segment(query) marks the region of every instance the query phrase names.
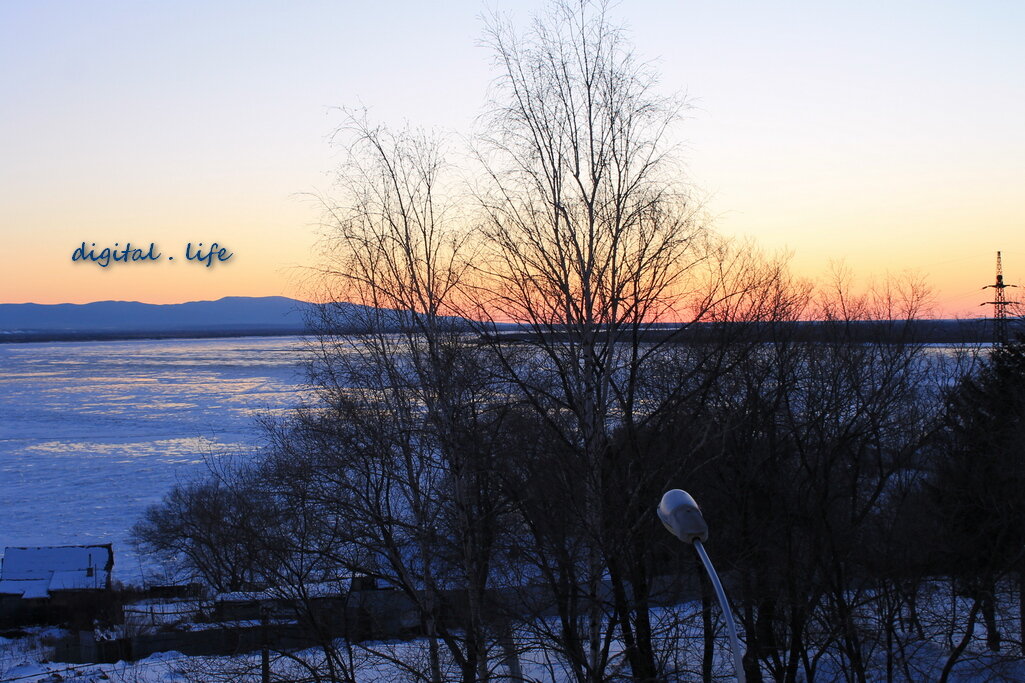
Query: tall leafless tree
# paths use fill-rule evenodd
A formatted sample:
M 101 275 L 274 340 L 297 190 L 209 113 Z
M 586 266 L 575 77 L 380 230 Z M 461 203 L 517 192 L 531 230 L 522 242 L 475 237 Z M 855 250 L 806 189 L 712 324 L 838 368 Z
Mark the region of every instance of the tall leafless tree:
M 744 257 L 710 233 L 684 184 L 671 137 L 684 103 L 658 93 L 656 72 L 636 56 L 623 30 L 612 21 L 604 2 L 556 2 L 522 34 L 497 16 L 488 23 L 487 38 L 500 76 L 478 152 L 486 177 L 477 190 L 483 213 L 482 252 L 465 299 L 475 305 L 466 316 L 481 322 L 502 377 L 546 423 L 562 456 L 545 471 L 559 476 L 566 490 L 545 492 L 573 502 L 560 516 L 559 507 L 531 497 L 523 514 L 559 515 L 568 525 L 543 558 L 543 571 L 559 598 L 562 627 L 557 640 L 577 680 L 605 680 L 613 639 L 623 636 L 632 673 L 642 681 L 659 675 L 652 639 L 644 549 L 654 491 L 664 483 L 664 469 L 645 467 L 635 434 L 678 402 L 682 387 L 659 386 L 654 377 L 667 356 L 676 354 L 673 331 L 656 336 L 664 322 L 676 323 L 676 330 L 719 311 L 725 319 L 746 291 L 765 290 L 775 274 L 772 268 L 744 269 Z M 504 322 L 530 333 L 510 343 L 508 335 L 491 334 Z M 534 530 L 551 526 L 535 519 Z
M 335 487 L 326 493 L 351 529 L 362 570 L 405 592 L 417 604 L 429 642 L 429 680 L 442 680 L 441 646 L 445 647 L 466 681 L 489 679 L 490 650 L 499 639 L 485 609 L 503 500 L 496 484 L 494 461 L 503 447 L 497 440 L 506 411 L 494 394 L 481 352 L 468 342 L 465 322 L 451 315 L 472 256 L 466 228 L 449 186 L 441 141 L 412 131 L 393 134 L 355 118 L 339 133 L 348 139 L 347 160 L 339 175 L 340 201 L 329 206 L 329 243 L 334 262 L 325 274 L 336 288 L 329 299 L 348 303 L 322 306 L 310 374 L 321 393 L 323 410 L 305 425 L 322 433 L 326 451 L 336 456 L 323 475 Z M 466 598 L 465 620 L 442 619 L 443 597 L 458 588 Z M 338 334 L 349 329 L 354 316 L 360 320 L 361 335 Z

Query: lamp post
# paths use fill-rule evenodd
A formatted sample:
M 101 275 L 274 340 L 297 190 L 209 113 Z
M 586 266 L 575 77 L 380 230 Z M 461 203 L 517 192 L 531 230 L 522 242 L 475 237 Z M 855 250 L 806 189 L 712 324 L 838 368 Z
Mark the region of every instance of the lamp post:
M 742 662 L 743 652 L 737 633 L 736 625 L 723 588 L 710 559 L 703 546 L 708 536 L 708 527 L 697 504 L 689 494 L 679 489 L 673 489 L 664 494 L 657 509 L 659 518 L 667 529 L 680 540 L 693 545 L 700 558 L 713 585 L 726 620 L 733 655 L 737 682 L 745 683 L 745 675 Z

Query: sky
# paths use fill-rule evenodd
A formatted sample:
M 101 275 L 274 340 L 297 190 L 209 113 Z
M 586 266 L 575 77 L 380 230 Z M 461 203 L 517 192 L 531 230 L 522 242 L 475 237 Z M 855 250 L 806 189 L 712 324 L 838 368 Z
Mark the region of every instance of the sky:
M 64 2 L 0 0 L 0 288 L 0 302 L 75 303 L 112 299 L 167 303 L 235 296 L 304 296 L 310 266 L 317 262 L 318 196 L 329 196 L 341 152 L 329 142 L 332 131 L 344 121 L 340 108 L 367 107 L 371 120 L 470 134 L 494 77 L 489 50 L 481 46 L 482 15 L 497 10 L 524 27 L 540 0 L 363 3 L 335 2 L 108 1 Z M 656 66 L 664 92 L 685 95 L 690 105 L 678 132 L 686 173 L 718 230 L 791 255 L 794 272 L 819 280 L 841 262 L 864 283 L 908 272 L 925 277 L 934 290 L 935 316 L 986 315 L 996 251 L 1002 250 L 1006 281 L 1025 284 L 1025 40 L 1025 3 L 920 1 L 843 3 L 623 0 L 611 13 L 627 27 L 638 54 Z M 162 259 L 108 265 L 71 259 L 81 244 L 155 246 Z M 186 261 L 185 245 L 226 248 L 227 261 Z

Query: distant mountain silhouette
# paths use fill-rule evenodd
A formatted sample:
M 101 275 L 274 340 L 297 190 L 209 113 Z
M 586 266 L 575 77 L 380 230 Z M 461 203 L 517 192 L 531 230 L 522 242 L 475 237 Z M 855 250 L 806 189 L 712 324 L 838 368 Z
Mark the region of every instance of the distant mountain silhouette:
M 179 304 L 151 304 L 121 301 L 107 301 L 84 304 L 0 304 L 0 342 L 110 340 L 115 339 L 164 338 L 303 334 L 311 331 L 309 323 L 324 306 L 284 297 L 226 297 L 215 301 L 198 301 Z M 352 303 L 338 302 L 326 305 L 333 331 L 341 333 L 364 331 L 369 324 L 399 329 L 405 318 L 400 312 L 384 309 L 376 309 Z M 445 318 L 452 324 L 460 325 L 463 321 L 458 318 Z
M 122 301 L 106 301 L 83 304 L 0 304 L 0 332 L 118 332 L 163 331 L 249 327 L 284 328 L 299 331 L 305 329 L 304 314 L 312 304 L 284 297 L 226 297 L 215 301 L 198 301 L 179 304 L 151 304 Z

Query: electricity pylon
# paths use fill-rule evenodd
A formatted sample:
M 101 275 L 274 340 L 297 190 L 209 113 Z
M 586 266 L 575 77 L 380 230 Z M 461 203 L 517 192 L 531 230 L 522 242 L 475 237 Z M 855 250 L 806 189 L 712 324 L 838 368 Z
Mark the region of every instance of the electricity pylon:
M 996 260 L 996 284 L 986 285 L 981 289 L 994 288 L 995 292 L 994 301 L 984 303 L 979 305 L 993 305 L 994 309 L 993 325 L 994 335 L 994 345 L 1004 345 L 1008 342 L 1007 325 L 1007 307 L 1018 302 L 1006 300 L 1004 289 L 1008 287 L 1016 287 L 1018 286 L 1004 283 L 1002 270 L 1001 253 L 998 250 Z

